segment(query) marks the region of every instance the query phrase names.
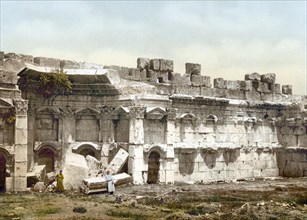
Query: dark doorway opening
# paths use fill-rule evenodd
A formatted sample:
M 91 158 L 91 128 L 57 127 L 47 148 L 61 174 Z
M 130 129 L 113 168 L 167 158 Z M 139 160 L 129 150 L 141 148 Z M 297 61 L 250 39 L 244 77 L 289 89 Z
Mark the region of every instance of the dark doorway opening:
M 6 158 L 0 151 L 0 192 L 5 192 L 6 190 Z
M 47 173 L 54 171 L 55 154 L 54 151 L 48 148 L 45 148 L 41 149 L 38 155 L 38 165 L 45 165 L 46 170 L 46 174 Z
M 158 183 L 159 177 L 160 158 L 160 154 L 158 152 L 154 151 L 150 153 L 148 159 L 148 174 L 147 183 L 150 184 L 154 184 Z

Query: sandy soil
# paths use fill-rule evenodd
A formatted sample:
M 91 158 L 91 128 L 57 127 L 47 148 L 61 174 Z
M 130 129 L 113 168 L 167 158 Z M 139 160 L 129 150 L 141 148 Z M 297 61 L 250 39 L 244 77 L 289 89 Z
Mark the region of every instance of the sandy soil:
M 227 183 L 226 182 L 198 185 L 188 185 L 184 184 L 168 185 L 118 186 L 115 195 L 109 195 L 102 193 L 86 195 L 79 192 L 66 192 L 61 194 L 55 193 L 40 192 L 8 193 L 0 194 L 0 219 L 111 219 L 213 219 L 268 219 L 272 220 L 277 219 L 307 219 L 307 178 L 302 178 L 282 179 L 247 181 Z

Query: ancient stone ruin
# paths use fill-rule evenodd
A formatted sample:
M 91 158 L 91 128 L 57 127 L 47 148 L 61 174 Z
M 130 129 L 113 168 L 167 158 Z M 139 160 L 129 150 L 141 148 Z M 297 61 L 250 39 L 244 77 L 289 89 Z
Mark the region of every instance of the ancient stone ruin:
M 307 96 L 294 96 L 290 85 L 282 85 L 275 83 L 275 73 L 260 74 L 256 73 L 246 74 L 244 80 L 234 81 L 218 78 L 211 81 L 210 77 L 202 75 L 201 64 L 186 63 L 186 73 L 175 73 L 173 60 L 137 58 L 137 68 L 114 66 L 103 66 L 87 63 L 17 54 L 0 52 L 0 181 L 0 191 L 23 191 L 32 186 L 30 179 L 38 169 L 46 173 L 57 172 L 62 169 L 65 176 L 64 183 L 66 187 L 79 187 L 82 181 L 92 175 L 91 167 L 98 161 L 99 168 L 107 168 L 116 154 L 122 149 L 128 152 L 128 157 L 117 169 L 130 175 L 134 184 L 169 183 L 183 182 L 196 183 L 283 176 L 288 177 L 298 177 L 307 176 Z M 39 84 L 43 75 L 56 69 L 63 70 L 71 83 L 71 91 L 46 98 L 37 93 L 33 86 Z M 89 155 L 97 161 L 90 162 L 85 158 Z M 115 161 L 112 166 L 117 166 Z

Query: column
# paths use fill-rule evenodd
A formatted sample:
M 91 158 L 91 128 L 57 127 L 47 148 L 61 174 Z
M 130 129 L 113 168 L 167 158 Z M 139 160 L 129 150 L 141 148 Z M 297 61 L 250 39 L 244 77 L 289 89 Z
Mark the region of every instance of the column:
M 14 191 L 25 191 L 27 186 L 26 174 L 27 172 L 27 150 L 28 134 L 27 115 L 28 105 L 28 101 L 24 100 L 14 100 L 15 111 L 16 113 L 15 118 L 16 116 L 15 127 L 15 135 L 14 139 L 15 147 L 15 155 L 14 178 Z

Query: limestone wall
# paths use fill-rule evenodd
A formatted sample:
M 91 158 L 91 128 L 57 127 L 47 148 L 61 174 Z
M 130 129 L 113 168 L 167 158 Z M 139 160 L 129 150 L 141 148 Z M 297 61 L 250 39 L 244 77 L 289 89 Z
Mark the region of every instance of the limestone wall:
M 92 156 L 99 160 L 106 166 L 120 147 L 129 152 L 128 162 L 123 168 L 132 175 L 134 184 L 143 184 L 151 180 L 165 183 L 184 182 L 204 182 L 263 177 L 290 176 L 306 176 L 307 120 L 307 97 L 293 97 L 290 85 L 282 86 L 276 83 L 275 73 L 262 74 L 254 73 L 244 75 L 244 80 L 229 80 L 218 78 L 211 81 L 210 77 L 202 75 L 201 65 L 196 63 L 186 63 L 186 72 L 182 74 L 175 73 L 173 60 L 138 58 L 136 68 L 113 66 L 105 66 L 51 58 L 39 57 L 10 53 L 6 54 L 2 52 L 0 56 L 1 67 L 0 72 L 1 83 L 0 94 L 0 105 L 9 105 L 17 107 L 20 103 L 14 101 L 22 98 L 29 101 L 29 109 L 20 110 L 14 129 L 15 137 L 7 127 L 0 127 L 0 147 L 8 149 L 19 158 L 13 166 L 12 176 L 6 181 L 15 185 L 7 187 L 21 190 L 25 180 L 25 172 L 38 163 L 51 163 L 46 168 L 57 171 L 72 163 L 69 156 L 73 153 Z M 63 68 L 72 73 L 69 77 L 72 82 L 72 93 L 55 97 L 52 101 L 46 99 L 26 88 L 21 92 L 17 89 L 18 71 L 25 68 L 20 77 L 36 77 L 45 72 L 36 67 L 51 68 Z M 16 147 L 4 146 L 8 139 L 13 139 Z M 79 165 L 74 163 L 70 168 L 66 167 L 68 172 Z M 86 176 L 85 166 L 81 166 L 82 176 Z M 79 76 L 80 71 L 88 74 Z M 68 177 L 72 183 L 73 174 Z M 33 70 L 27 63 L 34 65 Z M 49 153 L 53 159 L 48 158 Z

